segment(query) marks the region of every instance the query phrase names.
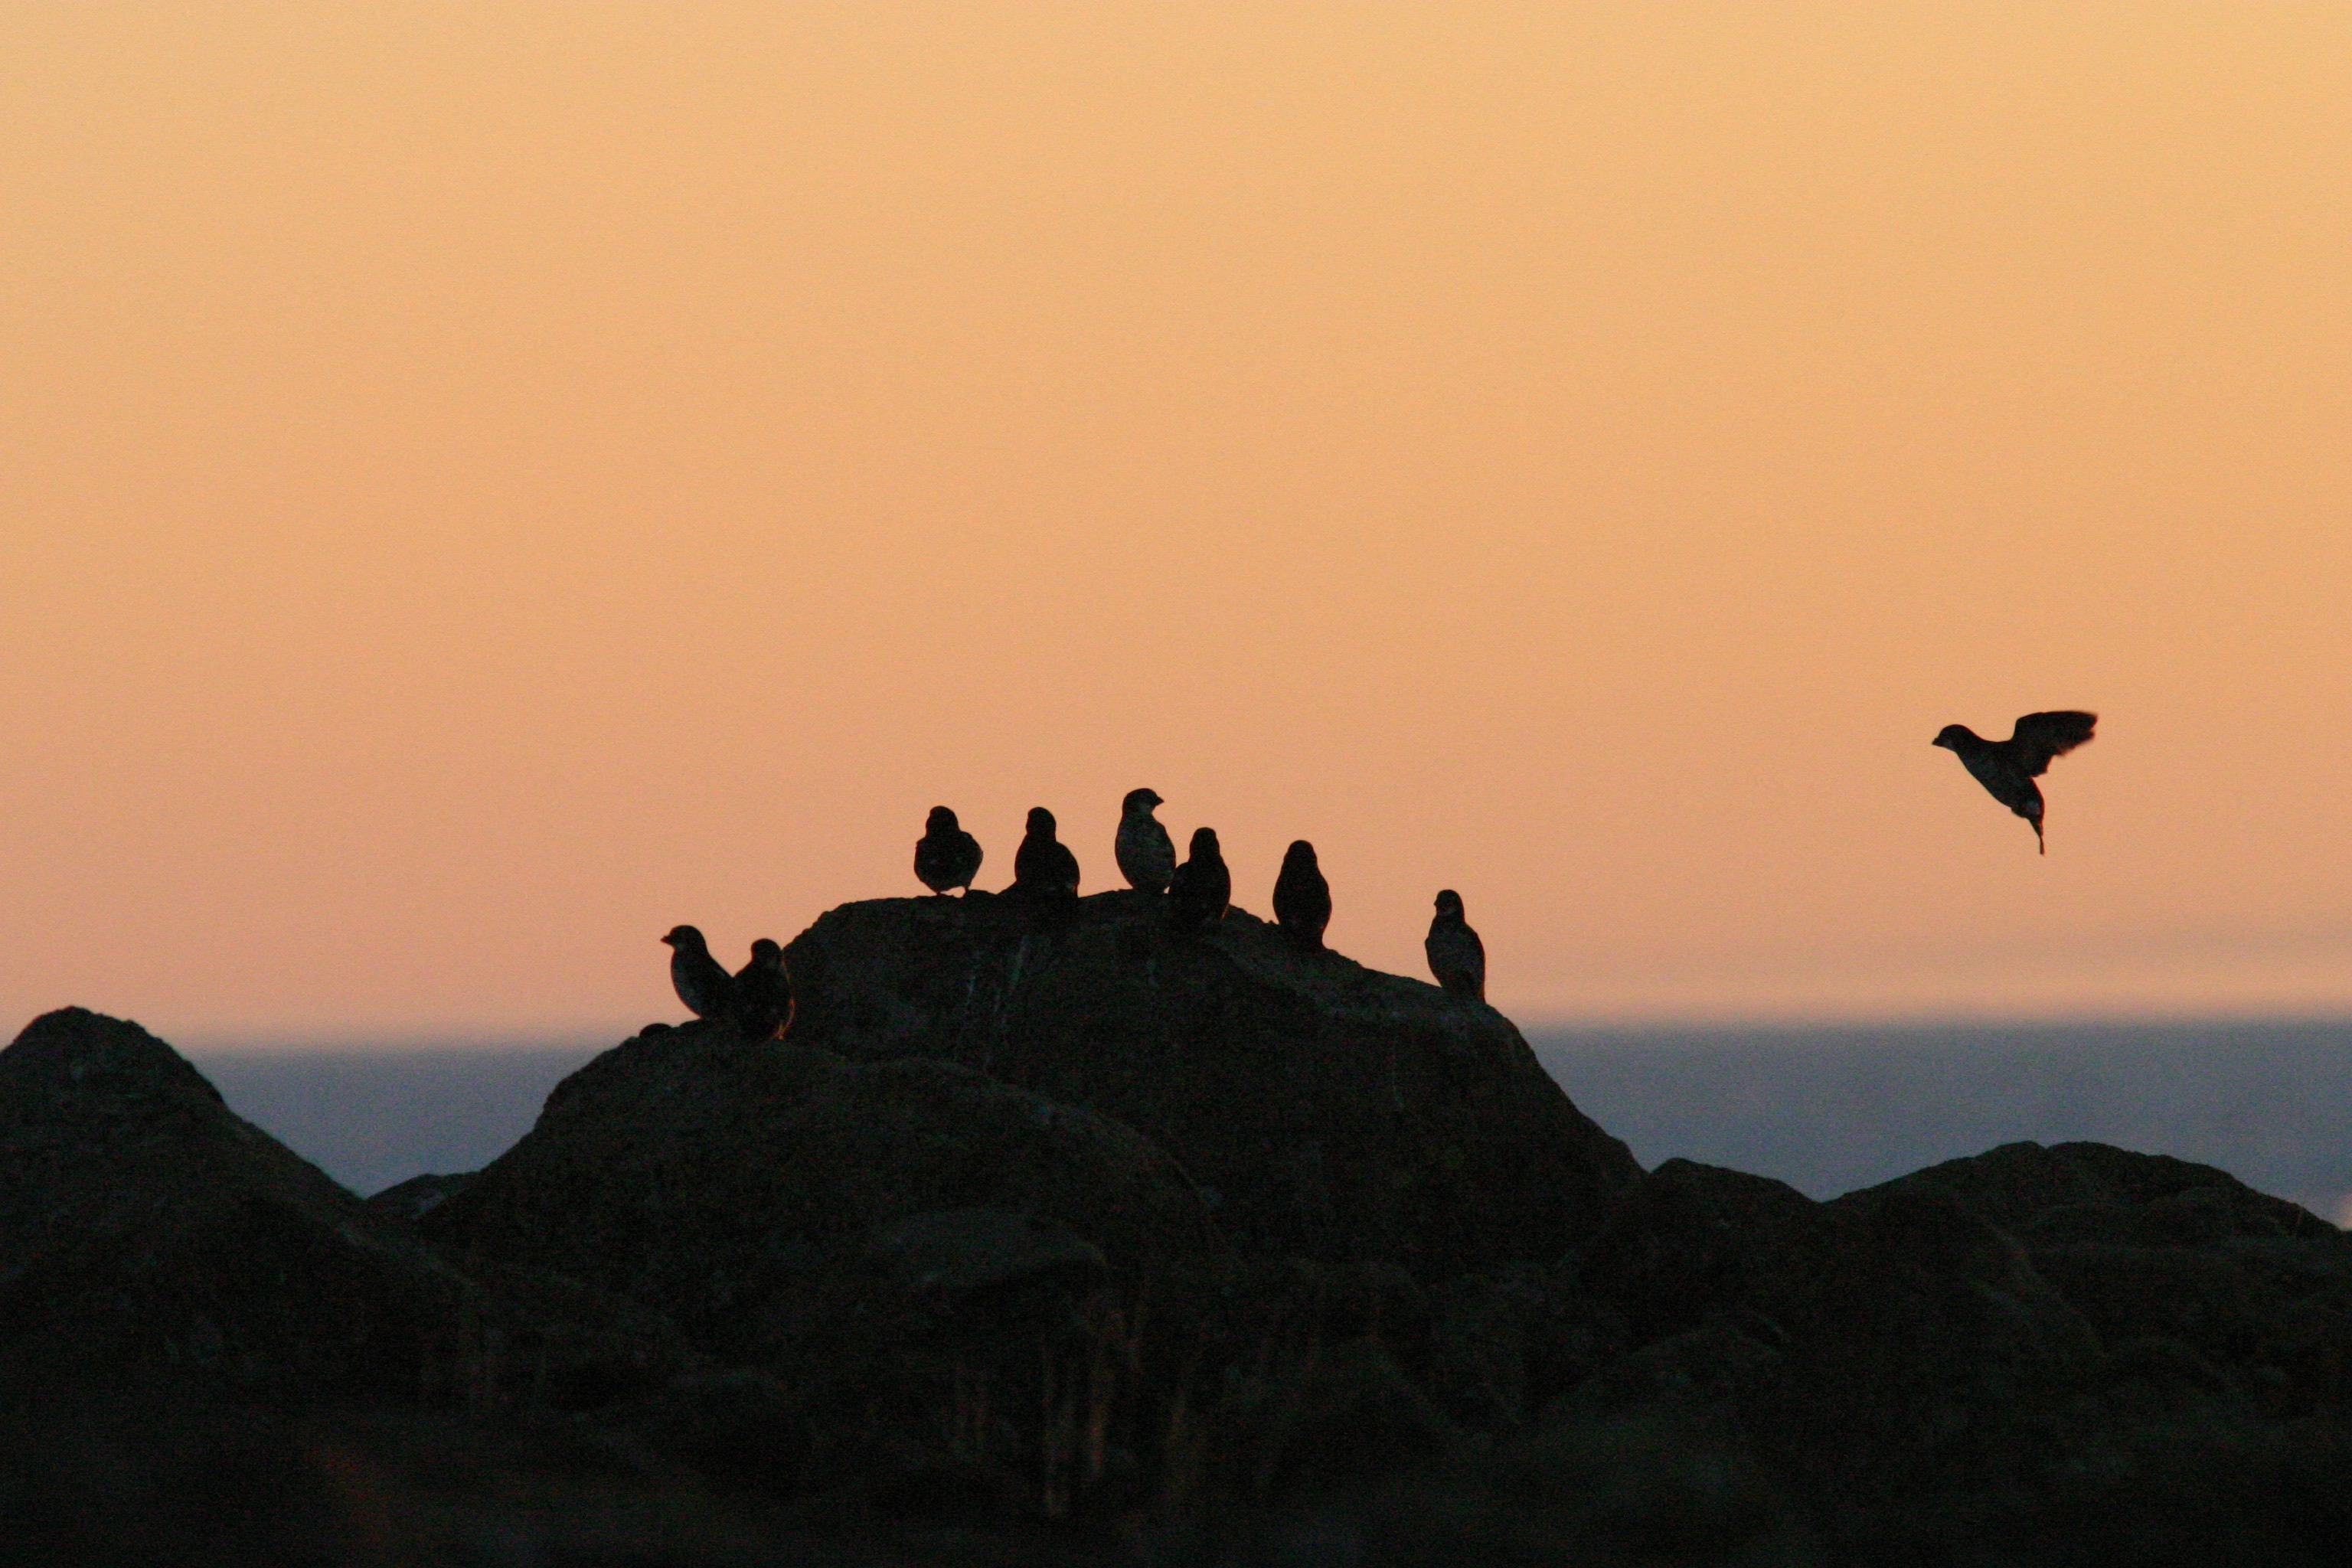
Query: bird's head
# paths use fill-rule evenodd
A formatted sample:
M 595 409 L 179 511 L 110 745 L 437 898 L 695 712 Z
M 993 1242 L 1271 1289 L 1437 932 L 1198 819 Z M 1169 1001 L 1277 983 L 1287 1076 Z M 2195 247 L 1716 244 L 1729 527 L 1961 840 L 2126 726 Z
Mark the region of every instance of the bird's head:
M 1045 839 L 1052 839 L 1055 835 L 1057 824 L 1055 817 L 1049 810 L 1041 806 L 1029 809 L 1026 820 L 1026 831 L 1030 836 Z
M 1221 848 L 1215 830 L 1211 827 L 1203 826 L 1196 829 L 1192 836 L 1190 842 L 1190 854 L 1194 857 L 1221 858 Z
M 1292 842 L 1286 849 L 1283 863 L 1286 869 L 1296 867 L 1312 868 L 1317 866 L 1317 855 L 1312 843 L 1304 839 Z
M 1931 742 L 1933 746 L 1958 751 L 1959 742 L 1964 739 L 1974 739 L 1973 731 L 1964 725 L 1957 724 L 1947 724 Z
M 1138 788 L 1128 793 L 1122 801 L 1122 810 L 1124 815 L 1131 816 L 1149 813 L 1163 802 L 1154 790 L 1147 788 Z
M 947 806 L 939 805 L 931 808 L 927 818 L 927 832 L 939 834 L 950 833 L 958 830 L 959 823 L 955 812 Z
M 1462 918 L 1465 911 L 1462 899 L 1458 892 L 1451 889 L 1444 889 L 1436 894 L 1433 907 L 1440 917 Z
M 781 967 L 783 956 L 782 946 L 772 939 L 761 938 L 753 942 L 751 951 L 751 958 L 754 966 L 761 969 L 773 970 Z
M 704 935 L 694 926 L 682 924 L 675 927 L 661 939 L 663 943 L 679 951 L 693 951 L 704 949 L 706 945 Z

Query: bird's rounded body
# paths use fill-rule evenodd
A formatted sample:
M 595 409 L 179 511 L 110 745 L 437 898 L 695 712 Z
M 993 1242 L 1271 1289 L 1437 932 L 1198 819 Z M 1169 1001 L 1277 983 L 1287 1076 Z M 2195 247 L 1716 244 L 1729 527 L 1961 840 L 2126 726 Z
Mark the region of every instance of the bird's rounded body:
M 678 999 L 698 1018 L 733 1021 L 739 1003 L 734 978 L 709 952 L 703 934 L 692 925 L 678 925 L 661 940 L 673 949 L 669 973 Z
M 983 860 L 983 850 L 974 837 L 960 827 L 955 813 L 946 806 L 935 806 L 929 813 L 924 836 L 917 842 L 913 867 L 919 880 L 939 896 L 960 887 L 969 891 Z
M 2051 761 L 2093 740 L 2097 715 L 2081 710 L 2052 710 L 2021 716 L 2007 741 L 1988 741 L 1963 724 L 1947 724 L 1931 743 L 1956 752 L 1969 773 L 1998 801 L 2033 827 L 2042 852 L 2047 853 L 2043 836 L 2044 799 L 2035 779 L 2046 773 Z
M 781 1038 L 788 1032 L 794 1012 L 794 996 L 782 946 L 772 939 L 762 938 L 753 942 L 750 963 L 733 977 L 737 999 L 739 1026 L 746 1039 L 763 1040 Z
M 1486 975 L 1486 955 L 1481 938 L 1467 923 L 1460 894 L 1447 889 L 1436 895 L 1435 912 L 1423 946 L 1432 974 L 1445 991 L 1483 1002 Z
M 2006 761 L 1992 744 L 1970 735 L 1979 744 L 1959 753 L 1965 768 L 1994 798 L 2020 817 L 2035 822 L 2042 817 L 2047 805 L 2038 785 Z
M 1166 893 L 1175 872 L 1177 859 L 1172 841 L 1166 828 L 1152 813 L 1162 798 L 1148 788 L 1130 791 L 1122 802 L 1122 813 L 1114 845 L 1117 866 L 1132 889 L 1152 894 Z
M 1198 932 L 1211 929 L 1223 920 L 1231 901 L 1231 879 L 1214 829 L 1202 826 L 1192 836 L 1187 860 L 1176 868 L 1167 895 L 1170 927 L 1181 931 Z
M 1323 948 L 1323 933 L 1331 917 L 1332 904 L 1328 881 L 1320 871 L 1313 845 L 1299 839 L 1289 846 L 1274 889 L 1272 903 L 1277 923 L 1295 943 L 1311 952 Z
M 1057 824 L 1052 813 L 1044 807 L 1034 807 L 1027 814 L 1026 833 L 1015 857 L 1013 891 L 1029 895 L 1075 898 L 1080 883 L 1080 868 L 1073 852 L 1057 840 Z

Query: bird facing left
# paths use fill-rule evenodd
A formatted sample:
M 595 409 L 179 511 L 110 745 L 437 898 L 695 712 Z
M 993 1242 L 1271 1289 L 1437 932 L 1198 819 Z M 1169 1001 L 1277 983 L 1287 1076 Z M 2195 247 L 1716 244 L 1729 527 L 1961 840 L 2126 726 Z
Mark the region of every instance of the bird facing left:
M 680 924 L 675 927 L 660 940 L 671 948 L 670 974 L 677 996 L 697 1017 L 732 1023 L 736 1017 L 738 1000 L 734 977 L 709 953 L 704 935 L 695 926 Z
M 2052 760 L 2092 741 L 2098 715 L 2083 710 L 2052 710 L 2025 714 L 2015 721 L 2011 738 L 1999 742 L 1983 739 L 1964 724 L 1946 724 L 1930 744 L 1955 752 L 1971 775 L 2013 814 L 2028 821 L 2036 832 L 2038 853 L 2047 854 L 2043 827 L 2045 801 L 2034 780 L 2045 773 Z

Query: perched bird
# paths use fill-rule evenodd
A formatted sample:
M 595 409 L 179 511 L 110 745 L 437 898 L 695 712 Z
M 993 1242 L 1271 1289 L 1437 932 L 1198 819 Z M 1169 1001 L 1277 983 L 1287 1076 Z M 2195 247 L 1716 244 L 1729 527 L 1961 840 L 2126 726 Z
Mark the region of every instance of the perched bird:
M 788 1032 L 793 1015 L 794 996 L 782 946 L 772 939 L 762 938 L 753 942 L 750 963 L 733 977 L 738 1006 L 738 1026 L 748 1040 L 770 1040 L 780 1038 Z
M 1203 931 L 1222 921 L 1231 901 L 1231 879 L 1214 829 L 1203 826 L 1196 829 L 1192 837 L 1187 860 L 1174 870 L 1168 895 L 1170 925 L 1180 931 Z
M 1122 817 L 1116 835 L 1115 855 L 1118 867 L 1132 889 L 1155 895 L 1166 892 L 1178 864 L 1172 842 L 1166 828 L 1152 814 L 1163 799 L 1148 787 L 1129 791 L 1122 802 Z
M 1448 992 L 1483 1001 L 1486 974 L 1486 958 L 1483 943 L 1475 930 L 1467 924 L 1460 894 L 1449 889 L 1438 892 L 1434 901 L 1435 912 L 1424 945 L 1429 968 L 1439 984 Z
M 1045 807 L 1034 807 L 1027 814 L 1025 836 L 1015 855 L 1013 891 L 1021 893 L 1075 898 L 1080 882 L 1080 869 L 1074 853 L 1057 841 L 1055 817 Z
M 2042 825 L 2045 801 L 2033 780 L 2045 773 L 2051 761 L 2093 740 L 2097 715 L 2077 710 L 2030 713 L 2016 720 L 2011 738 L 1999 742 L 1986 741 L 1960 723 L 1945 725 L 1931 743 L 1955 752 L 1969 771 L 1996 799 L 2032 825 L 2037 836 L 2038 852 L 2047 855 Z
M 698 928 L 684 924 L 674 927 L 661 941 L 674 950 L 669 970 L 677 995 L 699 1018 L 732 1021 L 739 1012 L 734 977 L 710 955 L 704 937 Z
M 959 886 L 969 891 L 982 864 L 984 853 L 975 837 L 960 827 L 955 812 L 942 805 L 930 809 L 925 833 L 915 847 L 914 869 L 919 880 L 936 894 L 942 895 Z
M 1273 907 L 1278 925 L 1299 946 L 1309 951 L 1320 950 L 1332 909 L 1328 884 L 1320 871 L 1313 844 L 1300 839 L 1288 846 L 1273 893 Z

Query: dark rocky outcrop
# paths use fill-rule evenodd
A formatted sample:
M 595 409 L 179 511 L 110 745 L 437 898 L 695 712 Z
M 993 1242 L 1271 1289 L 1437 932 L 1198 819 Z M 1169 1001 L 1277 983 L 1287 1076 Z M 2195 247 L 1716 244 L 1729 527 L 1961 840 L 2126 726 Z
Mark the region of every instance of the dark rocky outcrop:
M 828 1300 L 844 1279 L 862 1293 L 912 1285 L 907 1254 L 927 1254 L 932 1274 L 965 1284 L 1085 1274 L 1073 1259 L 1135 1267 L 1158 1255 L 1214 1249 L 1220 1241 L 1206 1207 L 1182 1173 L 1144 1137 L 1094 1112 L 1054 1102 L 952 1063 L 920 1058 L 856 1065 L 801 1043 L 745 1042 L 725 1029 L 651 1028 L 560 1083 L 534 1130 L 458 1193 L 419 1216 L 419 1228 L 450 1255 L 580 1281 L 659 1308 L 715 1352 L 751 1358 L 773 1352 L 811 1291 Z M 939 1278 L 917 1293 L 941 1296 Z
M 493 1416 L 543 1419 L 660 1386 L 695 1363 L 676 1329 L 635 1305 L 526 1278 L 486 1282 L 462 1271 L 234 1113 L 188 1061 L 136 1026 L 71 1007 L 35 1019 L 0 1056 L 0 1560 L 45 1563 L 345 1562 L 327 1547 L 370 1527 L 353 1517 L 352 1458 L 319 1434 L 324 1412 L 363 1406 L 400 1409 L 436 1427 Z
M 1769 1179 L 1675 1160 L 1643 1176 L 1565 1100 L 1525 1083 L 1517 1035 L 1491 1011 L 1295 947 L 1243 916 L 1204 939 L 1171 937 L 1134 894 L 1072 903 L 893 902 L 837 910 L 794 945 L 810 1038 L 752 1043 L 712 1027 L 651 1028 L 565 1079 L 526 1139 L 480 1173 L 417 1179 L 363 1205 L 229 1112 L 189 1064 L 135 1027 L 70 1010 L 38 1020 L 0 1059 L 0 1510 L 33 1561 L 170 1560 L 154 1543 L 185 1533 L 187 1561 L 361 1561 L 1138 1563 L 1203 1568 L 1260 1563 L 2338 1563 L 2352 1521 L 2352 1240 L 2211 1168 L 2091 1144 L 2011 1145 L 1822 1204 Z
M 475 1172 L 446 1174 L 423 1173 L 375 1193 L 364 1201 L 369 1213 L 383 1220 L 410 1225 L 473 1182 Z
M 521 1383 L 615 1386 L 675 1371 L 685 1352 L 661 1323 L 601 1307 L 581 1315 L 488 1291 L 408 1236 L 375 1222 L 357 1198 L 234 1113 L 190 1063 L 138 1026 L 71 1007 L 37 1018 L 0 1057 L 0 1377 L 16 1385 L 140 1389 L 194 1384 L 268 1402 L 337 1397 L 485 1404 L 517 1396 Z
M 1549 1262 L 1587 1236 L 1614 1197 L 1641 1176 L 1626 1147 L 1580 1114 L 1501 1013 L 1420 982 L 1369 970 L 1332 952 L 1303 952 L 1274 926 L 1236 910 L 1205 937 L 1170 933 L 1160 900 L 1122 890 L 1050 909 L 1015 899 L 887 900 L 845 905 L 825 914 L 787 949 L 800 1005 L 793 1038 L 866 1062 L 923 1058 L 948 1059 L 1134 1127 L 1175 1158 L 1215 1201 L 1218 1225 L 1239 1247 L 1333 1260 L 1382 1258 L 1432 1279 L 1520 1261 Z
M 2096 1145 L 2014 1145 L 1945 1164 L 1822 1205 L 1760 1178 L 1675 1161 L 1662 1166 L 1622 1201 L 1580 1261 L 1580 1285 L 1624 1317 L 1633 1352 L 1601 1369 L 1554 1408 L 1553 1422 L 1697 1419 L 1809 1503 L 1831 1554 L 1843 1561 L 1954 1561 L 1967 1542 L 2005 1561 L 2068 1561 L 2081 1521 L 2113 1510 L 2130 1520 L 2121 1561 L 2305 1561 L 2349 1516 L 2323 1478 L 2343 1462 L 2352 1338 L 2352 1241 L 2310 1215 L 2203 1166 Z

